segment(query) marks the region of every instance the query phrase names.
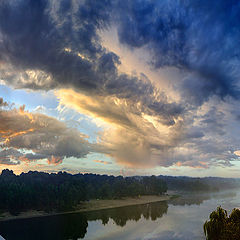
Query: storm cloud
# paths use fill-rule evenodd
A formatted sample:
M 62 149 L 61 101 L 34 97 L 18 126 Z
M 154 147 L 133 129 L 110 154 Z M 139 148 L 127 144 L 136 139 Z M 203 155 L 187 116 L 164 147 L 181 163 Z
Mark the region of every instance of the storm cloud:
M 83 1 L 55 0 L 12 0 L 0 2 L 0 79 L 5 84 L 16 88 L 47 91 L 55 88 L 60 105 L 66 106 L 87 115 L 111 124 L 111 128 L 99 133 L 99 142 L 94 145 L 89 143 L 84 135 L 74 129 L 69 128 L 62 122 L 42 114 L 25 112 L 24 107 L 20 109 L 0 110 L 0 136 L 4 148 L 21 150 L 26 149 L 34 153 L 23 153 L 19 159 L 23 161 L 32 161 L 47 158 L 49 163 L 58 164 L 66 157 L 82 158 L 91 152 L 103 153 L 115 158 L 118 163 L 133 166 L 147 167 L 179 165 L 205 168 L 210 165 L 224 164 L 230 166 L 238 157 L 235 153 L 239 148 L 235 141 L 229 140 L 232 134 L 238 140 L 232 130 L 236 128 L 236 117 L 240 113 L 221 109 L 228 104 L 235 105 L 239 98 L 239 49 L 238 42 L 240 35 L 238 30 L 240 21 L 238 14 L 240 7 L 239 1 L 175 1 L 171 0 L 155 1 L 142 0 L 130 1 L 107 0 L 99 1 L 87 0 Z M 117 54 L 102 45 L 101 33 L 112 28 L 116 29 L 120 44 L 128 47 L 130 52 L 136 49 L 149 52 L 150 58 L 145 62 L 154 71 L 172 68 L 180 72 L 178 78 L 168 82 L 180 96 L 178 100 L 168 96 L 168 92 L 156 86 L 154 82 L 143 73 L 125 73 L 120 71 L 121 59 Z M 0 107 L 7 107 L 7 103 L 0 98 Z M 7 163 L 10 155 L 6 155 L 2 161 Z
M 80 91 L 95 95 L 106 96 L 115 96 L 119 98 L 130 99 L 132 102 L 139 103 L 148 111 L 158 115 L 167 116 L 169 118 L 177 116 L 182 113 L 183 107 L 173 103 L 168 103 L 168 99 L 158 99 L 163 93 L 156 90 L 147 77 L 143 75 L 138 76 L 133 76 L 118 72 L 118 66 L 121 62 L 118 56 L 112 52 L 108 52 L 105 48 L 101 46 L 101 42 L 97 32 L 110 24 L 109 16 L 111 3 L 108 1 L 105 2 L 87 1 L 83 3 L 77 3 L 73 1 L 28 1 L 8 2 L 4 1 L 1 5 L 0 10 L 0 31 L 1 29 L 0 42 L 1 58 L 3 65 L 1 72 L 1 78 L 8 83 L 18 88 L 45 89 L 73 87 Z
M 240 21 L 238 14 L 240 6 L 238 1 L 178 1 L 164 0 L 159 2 L 139 0 L 140 1 L 121 1 L 118 6 L 121 12 L 118 16 L 118 33 L 121 43 L 134 48 L 144 47 L 151 51 L 152 57 L 151 63 L 155 68 L 174 67 L 179 69 L 185 73 L 185 77 L 180 87 L 184 95 L 195 100 L 195 104 L 201 104 L 213 95 L 217 95 L 222 99 L 228 96 L 238 99 L 239 93 L 239 56 L 238 40 L 240 36 L 238 29 Z

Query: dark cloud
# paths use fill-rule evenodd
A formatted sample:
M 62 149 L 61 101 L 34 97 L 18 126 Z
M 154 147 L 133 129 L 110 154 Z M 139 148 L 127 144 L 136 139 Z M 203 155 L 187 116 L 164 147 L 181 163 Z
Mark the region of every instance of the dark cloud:
M 4 98 L 0 98 L 0 107 L 7 107 L 8 105 L 9 104 L 2 99 Z
M 0 40 L 1 60 L 5 63 L 0 70 L 1 78 L 8 83 L 18 88 L 45 89 L 74 87 L 76 90 L 85 92 L 88 94 L 104 96 L 113 96 L 130 100 L 135 103 L 141 103 L 141 108 L 149 114 L 157 115 L 161 116 L 163 122 L 168 125 L 174 124 L 174 118 L 180 115 L 183 111 L 183 107 L 175 103 L 168 103 L 167 97 L 163 98 L 158 97 L 161 93 L 156 92 L 153 85 L 143 74 L 137 77 L 118 72 L 118 67 L 120 60 L 116 54 L 107 51 L 101 44 L 98 34 L 99 31 L 108 27 L 111 22 L 110 17 L 116 5 L 108 1 L 92 1 L 90 0 L 82 2 L 68 1 L 47 1 L 41 0 L 29 1 L 3 1 L 0 6 Z
M 203 131 L 196 129 L 193 128 L 191 129 L 187 132 L 185 137 L 188 139 L 195 138 L 200 138 L 204 137 L 204 135 Z
M 22 154 L 21 159 L 26 161 L 28 162 L 29 160 L 29 162 L 37 160 L 40 160 L 48 158 L 48 156 L 43 154 L 36 154 L 28 153 L 26 154 Z
M 239 38 L 238 28 L 240 21 L 238 17 L 239 3 L 235 1 L 210 1 L 188 1 L 180 2 L 165 0 L 160 2 L 143 0 L 131 1 L 90 1 L 78 2 L 72 1 L 23 0 L 19 1 L 2 1 L 0 6 L 0 39 L 1 61 L 6 64 L 1 69 L 2 78 L 10 84 L 20 88 L 49 89 L 60 87 L 73 87 L 92 94 L 109 95 L 115 95 L 120 98 L 130 98 L 141 102 L 147 111 L 164 116 L 168 116 L 167 124 L 175 124 L 172 115 L 180 115 L 183 111 L 183 106 L 174 103 L 170 104 L 166 101 L 158 101 L 154 95 L 154 86 L 148 81 L 143 82 L 141 78 L 119 73 L 117 68 L 120 63 L 118 56 L 102 47 L 98 32 L 107 28 L 112 24 L 116 25 L 121 43 L 134 48 L 144 47 L 151 52 L 152 63 L 156 68 L 163 67 L 175 67 L 181 69 L 186 75 L 179 85 L 182 95 L 186 99 L 187 103 L 200 105 L 214 94 L 224 99 L 227 95 L 238 99 L 239 93 L 238 85 L 239 71 L 239 52 L 237 43 Z
M 238 1 L 173 1 L 169 0 L 157 1 L 151 1 L 140 0 L 136 1 L 120 1 L 119 8 L 120 13 L 117 17 L 118 33 L 121 43 L 134 48 L 144 47 L 151 51 L 152 57 L 152 63 L 156 68 L 163 67 L 175 67 L 180 69 L 187 74 L 182 86 L 183 96 L 187 96 L 189 102 L 189 95 L 198 105 L 209 99 L 213 95 L 217 95 L 223 98 L 230 96 L 237 99 L 239 95 L 238 78 L 239 80 L 239 53 L 238 40 L 240 36 L 238 29 L 240 22 L 238 15 L 240 6 Z
M 214 141 L 208 133 L 224 136 L 227 132 L 224 120 L 225 114 L 216 107 L 198 117 L 197 111 L 215 95 L 222 100 L 228 97 L 238 99 L 239 93 L 238 83 L 239 75 L 239 52 L 238 41 L 240 34 L 238 30 L 240 21 L 238 15 L 240 5 L 238 1 L 182 1 L 166 0 L 160 1 L 144 0 L 128 1 L 108 0 L 98 1 L 90 0 L 80 1 L 58 0 L 5 0 L 0 2 L 0 78 L 8 85 L 18 88 L 40 89 L 44 90 L 73 88 L 77 96 L 75 104 L 73 94 L 68 94 L 65 98 L 84 113 L 117 125 L 116 131 L 107 131 L 100 136 L 102 142 L 97 145 L 90 144 L 82 134 L 74 129 L 67 128 L 65 124 L 55 119 L 39 113 L 30 114 L 23 109 L 0 110 L 0 139 L 5 148 L 26 149 L 34 153 L 20 155 L 22 160 L 33 161 L 46 158 L 50 164 L 59 164 L 65 156 L 81 158 L 93 151 L 105 153 L 116 158 L 118 162 L 131 165 L 152 166 L 158 165 L 169 166 L 178 162 L 183 165 L 198 166 L 203 159 L 220 159 L 229 165 L 231 158 L 235 158 L 233 151 L 239 149 L 233 144 L 226 145 L 216 141 L 218 147 L 214 147 Z M 129 75 L 118 71 L 121 61 L 120 57 L 103 47 L 98 34 L 111 26 L 116 26 L 120 43 L 133 49 L 140 48 L 149 51 L 151 59 L 150 65 L 157 69 L 169 67 L 179 69 L 182 74 L 178 82 L 174 82 L 174 87 L 181 95 L 179 101 L 170 100 L 167 94 L 162 92 L 142 73 Z M 1 98 L 0 106 L 8 106 Z M 9 155 L 4 158 L 8 163 Z M 65 104 L 62 95 L 61 104 Z M 192 162 L 195 157 L 198 162 Z
M 17 158 L 21 156 L 21 153 L 17 151 L 18 150 L 11 148 L 7 148 L 9 149 L 2 149 L 0 152 L 0 166 L 1 164 L 6 165 L 16 165 L 20 164 L 20 162 Z
M 0 158 L 0 164 L 5 165 L 16 165 L 20 164 L 20 161 L 13 161 L 9 158 Z
M 226 122 L 226 118 L 225 114 L 221 111 L 219 111 L 216 107 L 212 107 L 207 113 L 202 116 L 201 125 L 206 127 L 207 125 L 208 131 L 213 132 L 214 132 L 220 135 L 224 135 L 225 133 Z

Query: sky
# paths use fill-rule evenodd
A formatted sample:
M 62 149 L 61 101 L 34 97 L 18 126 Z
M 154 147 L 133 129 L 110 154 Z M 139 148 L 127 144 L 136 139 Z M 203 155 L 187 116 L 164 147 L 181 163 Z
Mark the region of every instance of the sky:
M 8 168 L 18 174 L 32 170 L 51 172 L 66 171 L 73 173 L 93 173 L 129 176 L 134 175 L 167 175 L 239 177 L 240 163 L 240 78 L 240 50 L 239 46 L 240 32 L 240 2 L 231 0 L 165 0 L 159 1 L 147 0 L 3 0 L 0 3 L 0 170 Z

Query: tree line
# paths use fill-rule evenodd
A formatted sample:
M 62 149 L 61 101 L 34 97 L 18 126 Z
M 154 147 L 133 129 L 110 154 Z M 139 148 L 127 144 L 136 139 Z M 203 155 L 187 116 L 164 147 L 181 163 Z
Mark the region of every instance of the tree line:
M 175 177 L 177 176 L 164 176 L 160 175 L 159 178 L 163 180 L 167 183 L 168 190 L 180 191 L 199 192 L 211 192 L 225 190 L 233 188 L 239 188 L 240 186 L 240 181 L 239 179 L 229 178 L 209 177 L 201 178 L 181 176 Z
M 22 211 L 31 210 L 42 210 L 47 212 L 54 211 L 66 211 L 73 210 L 82 201 L 87 201 L 91 199 L 117 199 L 125 197 L 135 197 L 141 195 L 159 195 L 167 191 L 167 186 L 165 182 L 155 176 L 136 178 L 138 177 L 128 177 L 91 174 L 75 174 L 73 175 L 65 172 L 49 173 L 33 171 L 29 171 L 28 173 L 22 173 L 18 176 L 14 174 L 12 170 L 4 169 L 0 176 L 0 211 L 7 211 L 13 214 L 17 214 Z

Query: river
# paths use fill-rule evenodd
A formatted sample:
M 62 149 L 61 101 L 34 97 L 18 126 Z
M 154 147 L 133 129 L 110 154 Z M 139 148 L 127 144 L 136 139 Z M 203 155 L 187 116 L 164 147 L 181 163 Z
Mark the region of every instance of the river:
M 74 239 L 97 240 L 201 240 L 205 239 L 203 232 L 203 224 L 208 218 L 211 211 L 215 210 L 217 206 L 221 206 L 229 211 L 235 207 L 240 207 L 240 189 L 232 190 L 209 194 L 205 193 L 197 194 L 182 193 L 182 196 L 176 199 L 168 201 L 141 205 L 109 209 L 77 214 L 68 214 L 55 216 L 41 217 L 29 219 L 15 220 L 0 222 L 0 234 L 7 240 L 57 240 Z

